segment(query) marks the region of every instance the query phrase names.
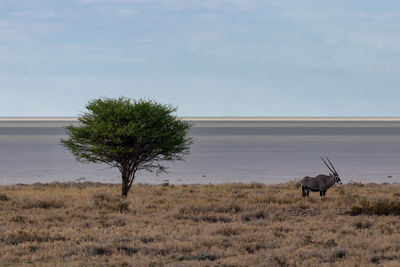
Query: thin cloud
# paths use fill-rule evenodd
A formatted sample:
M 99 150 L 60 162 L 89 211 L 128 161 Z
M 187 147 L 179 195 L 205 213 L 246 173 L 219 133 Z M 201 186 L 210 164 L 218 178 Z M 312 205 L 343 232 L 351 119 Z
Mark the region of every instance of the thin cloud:
M 371 20 L 386 21 L 390 20 L 399 19 L 400 17 L 400 13 L 396 12 L 386 12 L 382 13 L 373 13 L 375 14 L 367 13 L 355 13 L 354 16 L 358 18 Z

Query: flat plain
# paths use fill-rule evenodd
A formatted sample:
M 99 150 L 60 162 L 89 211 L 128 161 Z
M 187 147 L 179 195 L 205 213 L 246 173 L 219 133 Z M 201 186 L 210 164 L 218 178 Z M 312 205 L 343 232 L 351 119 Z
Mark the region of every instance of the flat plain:
M 378 264 L 386 266 L 400 266 L 400 187 L 395 184 L 369 184 L 351 183 L 335 186 L 328 191 L 326 197 L 320 198 L 318 192 L 305 199 L 301 195 L 301 189 L 296 181 L 278 185 L 250 184 L 193 185 L 158 185 L 134 184 L 126 200 L 119 197 L 120 185 L 89 183 L 62 183 L 4 186 L 0 186 L 0 264 L 4 266 L 14 265 L 19 266 L 31 265 L 48 266 L 370 266 Z

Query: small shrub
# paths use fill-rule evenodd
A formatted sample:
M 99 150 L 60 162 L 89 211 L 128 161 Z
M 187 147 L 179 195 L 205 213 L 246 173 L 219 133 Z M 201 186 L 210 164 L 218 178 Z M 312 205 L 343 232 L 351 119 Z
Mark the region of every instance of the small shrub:
M 36 207 L 39 208 L 48 209 L 55 208 L 60 208 L 64 207 L 64 202 L 60 200 L 56 199 L 49 199 L 45 200 L 38 200 L 37 203 Z
M 273 228 L 275 229 L 273 230 L 280 232 L 288 233 L 292 230 L 289 228 L 288 228 L 280 226 L 280 227 Z
M 14 215 L 15 216 L 11 217 L 10 221 L 13 222 L 21 223 L 25 223 L 28 219 L 26 216 Z
M 140 252 L 146 255 L 159 256 L 166 256 L 169 252 L 167 248 L 163 247 L 158 247 L 142 246 L 144 247 L 140 247 Z
M 220 222 L 227 223 L 232 222 L 232 219 L 228 217 L 220 216 L 208 215 L 204 215 L 202 218 L 203 221 L 210 223 L 215 223 Z
M 242 221 L 247 222 L 255 220 L 264 219 L 268 217 L 267 212 L 264 210 L 259 210 L 254 212 L 245 214 L 241 216 Z
M 267 259 L 269 263 L 269 266 L 289 266 L 287 262 L 287 260 L 285 256 L 283 255 L 276 255 L 272 256 Z
M 29 251 L 29 252 L 33 253 L 37 251 L 40 247 L 36 245 L 31 245 L 28 247 Z
M 214 223 L 218 222 L 218 220 L 216 216 L 215 216 L 205 215 L 207 216 L 203 216 L 202 219 L 204 221 L 210 223 Z
M 265 245 L 260 243 L 256 243 L 258 242 L 254 243 L 251 243 L 247 245 L 244 246 L 245 250 L 250 254 L 254 254 L 257 251 L 261 249 L 265 249 Z
M 15 233 L 11 233 L 4 239 L 5 243 L 12 245 L 18 245 L 25 242 L 47 242 L 52 240 L 52 239 L 48 233 L 36 233 L 21 231 L 19 231 Z
M 119 245 L 121 246 L 117 246 L 117 250 L 120 251 L 124 251 L 127 256 L 131 256 L 135 254 L 139 251 L 137 248 L 130 247 L 125 245 Z
M 230 217 L 220 216 L 218 216 L 217 219 L 219 222 L 225 223 L 229 223 L 233 221 Z
M 139 238 L 141 242 L 146 243 L 144 244 L 150 243 L 155 241 L 155 238 L 150 236 L 143 236 Z
M 342 248 L 341 249 L 337 249 L 333 252 L 329 258 L 329 260 L 328 261 L 333 263 L 334 262 L 338 260 L 343 259 L 345 256 L 346 258 L 346 249 Z
M 381 232 L 381 233 L 385 234 L 384 233 L 392 234 L 396 231 L 389 225 L 385 224 L 381 224 L 380 223 L 379 228 Z
M 312 240 L 312 237 L 309 235 L 305 235 L 303 238 L 303 240 L 304 246 L 314 243 Z
M 250 183 L 247 188 L 250 189 L 262 189 L 266 187 L 265 184 L 260 183 L 256 183 L 252 182 L 254 183 Z
M 307 260 L 313 258 L 320 258 L 321 256 L 321 254 L 317 251 L 314 249 L 306 249 L 304 250 L 299 254 L 299 258 L 303 260 Z
M 0 194 L 0 200 L 1 202 L 5 202 L 10 200 L 8 196 L 5 194 Z
M 110 193 L 104 192 L 96 192 L 92 197 L 93 202 L 94 206 L 99 207 L 97 208 L 102 208 L 104 204 L 104 203 L 109 202 L 111 201 L 113 197 L 112 196 Z
M 117 211 L 118 209 L 120 213 L 128 212 L 129 210 L 129 203 L 125 201 L 120 201 L 117 205 Z
M 193 260 L 193 256 L 181 253 L 174 255 L 174 258 L 178 261 L 184 261 Z
M 370 258 L 370 262 L 374 264 L 379 264 L 380 262 L 380 257 L 376 255 L 375 255 Z
M 124 218 L 115 217 L 117 218 L 113 218 L 110 223 L 115 226 L 122 227 L 126 225 L 126 219 Z
M 371 227 L 373 225 L 368 221 L 358 221 L 354 223 L 354 225 L 356 228 L 361 230 L 362 229 L 367 229 Z
M 83 252 L 86 254 L 92 256 L 101 255 L 105 255 L 109 256 L 112 255 L 112 251 L 110 248 L 102 246 L 92 246 L 94 247 L 89 246 L 85 248 L 84 247 Z
M 52 217 L 48 217 L 44 219 L 46 222 L 63 222 L 64 220 L 64 218 L 59 216 L 50 216 Z
M 40 208 L 45 209 L 55 209 L 62 208 L 66 205 L 65 204 L 63 200 L 51 197 L 47 197 L 47 198 L 38 199 L 30 198 L 24 198 L 19 201 L 16 203 L 17 207 L 24 209 Z
M 68 248 L 65 253 L 64 253 L 62 257 L 65 258 L 70 257 L 76 255 L 78 255 L 79 251 L 76 247 L 71 247 L 73 248 Z
M 125 226 L 126 224 L 126 219 L 122 217 L 116 216 L 101 215 L 93 219 L 102 227 L 106 228 L 114 226 L 121 227 Z
M 400 215 L 400 202 L 396 201 L 382 200 L 374 201 L 370 201 L 364 200 L 360 202 L 360 205 L 352 207 L 349 213 L 353 216 L 365 214 L 363 215 Z
M 370 258 L 370 262 L 374 264 L 380 264 L 382 260 L 383 261 L 399 261 L 400 259 L 400 255 L 396 254 L 391 254 L 393 255 L 375 255 Z
M 238 204 L 232 203 L 231 204 L 224 206 L 220 206 L 215 209 L 216 212 L 219 213 L 238 213 L 243 209 Z
M 329 239 L 324 245 L 325 248 L 336 247 L 337 245 L 336 241 L 333 239 Z
M 215 234 L 217 234 L 229 237 L 230 236 L 234 236 L 239 235 L 241 234 L 241 230 L 237 228 L 232 228 L 234 227 L 226 226 L 228 227 L 223 227 L 216 231 Z
M 201 252 L 203 253 L 199 253 L 196 258 L 198 259 L 196 260 L 204 261 L 208 260 L 210 261 L 214 261 L 218 259 L 220 257 L 217 255 L 206 252 Z

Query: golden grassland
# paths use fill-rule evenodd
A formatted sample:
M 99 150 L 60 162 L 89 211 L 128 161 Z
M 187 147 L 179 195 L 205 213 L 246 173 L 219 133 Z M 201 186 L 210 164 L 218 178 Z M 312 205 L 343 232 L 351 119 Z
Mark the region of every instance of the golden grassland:
M 134 185 L 126 199 L 119 198 L 120 186 L 94 183 L 48 184 L 5 186 L 0 187 L 0 265 L 79 266 L 331 266 L 366 266 L 378 264 L 389 266 L 400 266 L 400 189 L 398 185 L 352 183 L 334 187 L 328 191 L 326 197 L 320 198 L 318 193 L 310 194 L 310 198 L 303 198 L 297 182 L 276 185 L 250 184 L 196 185 Z

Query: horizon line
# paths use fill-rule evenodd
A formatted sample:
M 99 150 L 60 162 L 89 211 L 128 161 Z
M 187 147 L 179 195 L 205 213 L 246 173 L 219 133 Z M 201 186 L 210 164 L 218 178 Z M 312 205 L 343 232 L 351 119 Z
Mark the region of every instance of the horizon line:
M 320 116 L 300 117 L 291 117 L 287 116 L 283 117 L 276 117 L 248 116 L 213 116 L 201 117 L 190 116 L 186 117 L 178 117 L 178 118 L 189 121 L 367 121 L 400 121 L 400 117 L 364 117 L 360 116 L 348 117 L 339 117 L 330 116 L 324 117 Z M 59 116 L 61 117 L 43 116 L 44 117 L 38 116 L 17 116 L 13 117 L 0 117 L 0 123 L 5 121 L 10 122 L 20 122 L 25 121 L 30 122 L 39 121 L 37 122 L 46 121 L 77 121 L 79 117 Z

